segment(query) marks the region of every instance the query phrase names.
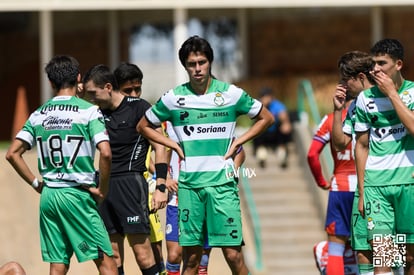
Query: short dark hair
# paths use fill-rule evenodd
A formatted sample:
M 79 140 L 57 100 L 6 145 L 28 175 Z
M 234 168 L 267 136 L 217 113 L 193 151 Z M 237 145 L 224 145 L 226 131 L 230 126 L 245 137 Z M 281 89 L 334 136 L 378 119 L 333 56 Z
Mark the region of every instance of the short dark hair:
M 66 55 L 56 55 L 49 61 L 45 67 L 45 71 L 49 80 L 52 84 L 53 88 L 57 91 L 64 88 L 70 88 L 75 87 L 78 83 L 78 75 L 80 74 L 79 63 L 74 57 Z
M 90 81 L 92 80 L 96 86 L 102 88 L 104 87 L 106 83 L 110 83 L 112 86 L 114 90 L 118 90 L 119 86 L 114 75 L 111 71 L 108 66 L 101 64 L 97 64 L 99 65 L 95 65 L 88 70 L 85 74 L 83 79 L 83 83 L 85 84 Z
M 268 95 L 272 96 L 273 95 L 273 91 L 272 88 L 268 87 L 265 87 L 261 88 L 261 89 L 259 93 L 259 98 L 261 98 Z
M 196 35 L 189 38 L 184 42 L 179 50 L 179 59 L 181 63 L 185 68 L 185 63 L 190 53 L 195 52 L 193 53 L 199 52 L 205 55 L 211 65 L 214 59 L 214 55 L 213 50 L 210 45 L 208 41 Z
M 375 45 L 371 48 L 370 53 L 375 56 L 388 54 L 394 61 L 399 59 L 403 61 L 404 57 L 404 49 L 402 44 L 396 39 L 385 38 L 375 43 Z
M 341 77 L 344 79 L 355 77 L 360 73 L 364 73 L 371 84 L 375 84 L 375 80 L 369 72 L 373 70 L 375 63 L 372 58 L 372 56 L 367 53 L 359 51 L 352 51 L 348 52 L 341 56 L 338 62 L 338 67 Z
M 134 64 L 126 62 L 122 62 L 114 71 L 114 74 L 117 81 L 120 86 L 127 82 L 128 81 L 139 80 L 137 81 L 142 82 L 143 77 L 143 73 L 142 72 L 138 66 Z

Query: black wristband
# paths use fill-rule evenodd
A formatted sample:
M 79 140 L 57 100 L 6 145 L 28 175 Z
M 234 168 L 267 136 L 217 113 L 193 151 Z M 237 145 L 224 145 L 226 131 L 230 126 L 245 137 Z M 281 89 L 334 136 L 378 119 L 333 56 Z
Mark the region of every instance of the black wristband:
M 167 176 L 168 171 L 168 167 L 167 163 L 156 163 L 155 166 L 155 170 L 156 178 L 160 178 L 165 180 Z

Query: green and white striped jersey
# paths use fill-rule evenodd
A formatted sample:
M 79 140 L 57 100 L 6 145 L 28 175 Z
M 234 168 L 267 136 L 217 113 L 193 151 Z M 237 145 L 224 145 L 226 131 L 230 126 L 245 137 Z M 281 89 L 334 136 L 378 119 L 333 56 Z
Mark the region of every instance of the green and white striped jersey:
M 30 147 L 37 146 L 38 162 L 38 168 L 46 185 L 52 187 L 66 187 L 84 185 L 94 185 L 94 161 L 96 145 L 100 142 L 109 140 L 102 115 L 98 107 L 82 99 L 76 97 L 66 96 L 58 96 L 51 99 L 32 113 L 22 129 L 15 137 L 28 143 Z
M 181 160 L 180 165 L 179 183 L 184 187 L 193 188 L 220 185 L 233 181 L 233 160 L 224 160 L 224 156 L 230 147 L 234 134 L 236 123 L 236 118 L 240 115 L 246 114 L 251 118 L 257 116 L 262 107 L 261 103 L 251 97 L 243 90 L 233 85 L 212 79 L 210 86 L 204 95 L 198 95 L 193 92 L 189 83 L 184 84 L 173 89 L 164 94 L 156 104 L 146 112 L 146 117 L 152 123 L 159 126 L 162 121 L 170 121 L 185 155 L 185 160 Z
M 354 128 L 355 122 L 356 103 L 356 99 L 354 99 L 349 106 L 349 108 L 348 108 L 345 120 L 343 121 L 343 125 L 342 129 L 345 134 L 355 136 Z
M 366 166 L 364 184 L 366 186 L 381 186 L 407 184 L 414 183 L 414 137 L 408 133 L 405 127 L 401 122 L 389 99 L 382 94 L 376 86 L 366 90 L 360 94 L 357 100 L 355 132 L 362 132 L 369 131 L 369 152 Z M 414 110 L 414 83 L 410 81 L 405 80 L 398 92 L 401 99 L 410 110 Z
M 354 159 L 355 143 L 356 143 L 355 126 L 356 106 L 356 99 L 354 99 L 349 106 L 347 112 L 345 120 L 343 121 L 343 125 L 342 129 L 344 133 L 350 136 L 351 136 L 352 148 L 352 155 Z

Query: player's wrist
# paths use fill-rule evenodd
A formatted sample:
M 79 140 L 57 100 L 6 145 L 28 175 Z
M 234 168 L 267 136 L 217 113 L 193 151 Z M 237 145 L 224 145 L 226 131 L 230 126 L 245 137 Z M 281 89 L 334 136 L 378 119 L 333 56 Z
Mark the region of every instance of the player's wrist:
M 318 184 L 318 186 L 322 188 L 323 189 L 329 189 L 330 187 L 330 183 L 325 181 L 323 182 Z
M 167 163 L 156 163 L 155 166 L 155 172 L 157 180 L 159 178 L 166 180 L 168 172 L 168 167 Z
M 39 182 L 37 178 L 36 178 L 32 181 L 31 186 L 35 189 L 37 189 L 39 186 Z
M 161 184 L 157 184 L 155 188 L 155 189 L 161 191 L 159 192 L 165 193 L 167 189 L 167 188 L 166 184 L 162 183 Z

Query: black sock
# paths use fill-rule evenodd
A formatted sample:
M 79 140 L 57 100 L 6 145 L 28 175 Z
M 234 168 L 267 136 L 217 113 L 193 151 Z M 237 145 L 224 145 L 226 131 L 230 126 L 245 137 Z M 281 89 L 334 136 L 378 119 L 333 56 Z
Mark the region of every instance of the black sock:
M 145 275 L 157 275 L 159 274 L 159 270 L 157 265 L 155 263 L 152 267 L 145 269 L 141 269 L 142 274 Z

